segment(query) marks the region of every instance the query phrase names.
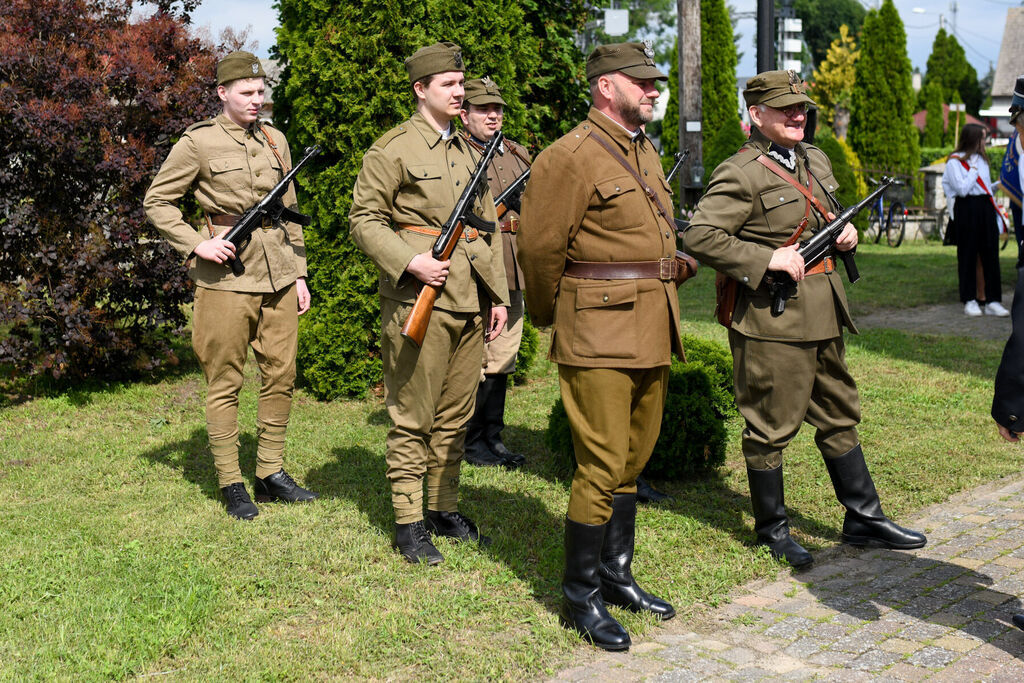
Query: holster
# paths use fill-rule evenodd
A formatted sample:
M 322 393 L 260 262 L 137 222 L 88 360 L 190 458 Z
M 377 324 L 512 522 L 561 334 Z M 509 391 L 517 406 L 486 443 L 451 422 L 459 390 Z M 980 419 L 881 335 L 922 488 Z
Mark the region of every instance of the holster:
M 691 256 L 682 251 L 677 250 L 675 254 L 675 259 L 678 265 L 676 277 L 675 276 L 674 281 L 677 287 L 681 286 L 685 281 L 693 277 L 697 274 L 698 266 L 698 262 Z
M 715 288 L 716 286 L 716 306 L 715 315 L 718 322 L 728 329 L 730 329 L 739 291 L 740 282 L 720 272 L 716 274 Z

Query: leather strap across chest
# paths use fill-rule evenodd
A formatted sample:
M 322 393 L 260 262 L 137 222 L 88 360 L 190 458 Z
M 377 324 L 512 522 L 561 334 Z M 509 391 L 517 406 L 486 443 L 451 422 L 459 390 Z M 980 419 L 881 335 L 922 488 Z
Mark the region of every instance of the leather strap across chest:
M 812 206 L 826 223 L 828 222 L 828 211 L 814 195 L 810 188 L 801 184 L 790 174 L 786 172 L 776 163 L 763 154 L 759 154 L 755 160 L 797 189 L 807 200 L 804 217 L 798 224 L 793 234 L 786 241 L 782 246 L 789 246 L 797 242 L 808 223 L 810 212 Z M 808 181 L 810 186 L 816 180 L 807 166 Z
M 601 146 L 617 161 L 624 167 L 637 182 L 643 190 L 646 195 L 655 205 L 659 213 L 669 226 L 671 231 L 676 232 L 677 228 L 671 216 L 666 210 L 656 192 L 645 182 L 622 154 L 611 146 L 611 144 L 595 131 L 591 133 L 590 137 Z

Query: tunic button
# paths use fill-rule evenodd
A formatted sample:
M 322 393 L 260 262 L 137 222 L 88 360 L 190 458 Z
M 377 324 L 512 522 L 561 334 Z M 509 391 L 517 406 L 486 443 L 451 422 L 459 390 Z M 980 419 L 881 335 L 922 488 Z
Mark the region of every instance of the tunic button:
M 256 178 L 257 177 L 260 177 L 261 173 L 258 169 L 255 173 Z
M 460 185 L 460 181 L 456 181 L 455 185 L 457 186 Z
M 454 167 L 455 166 L 455 162 L 451 162 L 451 167 Z
M 475 261 L 476 256 L 477 255 L 473 254 L 469 256 L 471 261 Z
M 252 151 L 251 155 L 252 157 L 256 157 L 257 155 L 257 151 Z
M 608 302 L 609 298 L 609 297 L 606 293 L 603 297 L 602 301 L 604 302 Z
M 645 168 L 644 173 L 645 176 L 649 175 L 648 174 L 648 172 Z
M 745 283 L 749 282 L 749 278 L 748 276 L 744 276 L 742 279 L 744 283 Z
M 616 186 L 615 189 L 616 192 L 619 192 L 620 190 L 619 186 Z
M 779 200 L 780 202 L 784 202 L 785 201 L 785 197 L 784 196 L 780 196 Z
M 1015 415 L 1010 415 L 1008 419 L 1009 419 L 1010 422 L 1016 422 L 1018 419 L 1019 418 Z

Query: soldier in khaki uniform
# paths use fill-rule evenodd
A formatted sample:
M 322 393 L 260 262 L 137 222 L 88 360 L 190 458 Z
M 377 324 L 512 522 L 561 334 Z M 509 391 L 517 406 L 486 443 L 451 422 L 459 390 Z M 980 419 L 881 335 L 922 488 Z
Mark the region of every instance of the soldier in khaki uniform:
M 505 269 L 510 300 L 508 325 L 495 339 L 485 345 L 482 379 L 477 394 L 475 411 L 467 427 L 465 460 L 473 465 L 516 468 L 525 464 L 525 457 L 508 449 L 501 439 L 509 374 L 513 373 L 523 332 L 524 307 L 522 271 L 517 258 L 517 234 L 519 223 L 518 198 L 502 218 L 500 224 Z M 467 81 L 460 119 L 470 143 L 480 151 L 502 127 L 505 102 L 496 83 L 488 77 Z M 530 168 L 529 154 L 524 147 L 505 137 L 488 167 L 488 180 L 492 195 L 497 196 Z
M 258 437 L 255 491 L 257 500 L 311 501 L 318 495 L 298 486 L 283 468 L 283 453 L 296 371 L 297 317 L 310 307 L 310 294 L 305 282 L 306 264 L 302 230 L 298 224 L 268 225 L 256 232 L 239 257 L 232 244 L 220 238 L 245 210 L 265 196 L 291 167 L 290 150 L 283 134 L 257 119 L 264 98 L 265 74 L 257 57 L 239 50 L 224 57 L 217 66 L 217 92 L 224 106 L 220 116 L 191 125 L 172 149 L 147 192 L 144 205 L 148 218 L 179 253 L 191 260 L 190 275 L 196 285 L 192 342 L 208 383 L 206 415 L 209 442 L 229 515 L 248 520 L 259 514 L 244 486 L 238 464 L 238 397 L 243 381 L 243 367 L 251 345 L 260 369 L 262 383 L 258 403 Z M 177 203 L 191 188 L 205 213 L 206 224 L 198 231 L 185 221 Z M 228 259 L 240 257 L 246 271 L 237 277 L 228 266 Z M 292 188 L 283 201 L 291 207 L 297 202 Z
M 748 80 L 744 95 L 753 124 L 749 141 L 715 170 L 684 238 L 686 251 L 740 284 L 728 335 L 734 359 L 735 397 L 746 424 L 742 437 L 758 542 L 769 546 L 773 555 L 797 567 L 812 563 L 811 555 L 790 537 L 783 496 L 782 453 L 805 420 L 816 428 L 816 439 L 840 502 L 847 508 L 843 531 L 844 542 L 906 549 L 922 547 L 927 541 L 922 534 L 899 527 L 885 517 L 863 456 L 856 427 L 861 417 L 857 389 L 846 367 L 842 326 L 856 333 L 834 257 L 808 269 L 798 253 L 797 226 L 804 225 L 804 240 L 837 214 L 836 183 L 829 160 L 819 149 L 802 142 L 808 104 L 813 104 L 796 72 L 770 71 Z M 798 284 L 782 315 L 773 316 L 766 281 L 775 270 L 788 273 Z M 838 250 L 849 251 L 857 246 L 857 233 L 851 223 L 836 242 Z
M 549 358 L 558 364 L 561 395 L 570 422 L 577 465 L 566 515 L 562 622 L 598 646 L 612 651 L 629 648 L 630 636 L 606 610 L 606 603 L 668 619 L 676 614 L 672 605 L 642 590 L 631 575 L 636 507 L 636 480 L 651 454 L 659 432 L 672 352 L 682 357 L 675 273 L 675 233 L 669 212 L 671 191 L 664 178 L 659 155 L 643 131 L 659 93 L 654 83 L 668 78 L 655 67 L 652 52 L 640 42 L 598 46 L 586 60 L 593 106 L 586 120 L 537 156 L 524 198 L 519 242 L 530 314 L 538 325 L 555 324 Z
M 350 217 L 351 236 L 379 268 L 385 400 L 393 425 L 387 437 L 387 471 L 396 518 L 395 546 L 408 561 L 435 564 L 443 559 L 428 534 L 486 543 L 473 521 L 458 511 L 458 482 L 467 424 L 472 413 L 480 372 L 484 338 L 493 339 L 506 325 L 509 300 L 499 235 L 468 228 L 448 261 L 435 261 L 430 251 L 480 158 L 454 129 L 464 94 L 464 67 L 460 47 L 451 43 L 438 43 L 419 50 L 404 62 L 417 100 L 417 111 L 410 119 L 387 132 L 366 152 L 355 186 Z M 421 348 L 401 336 L 400 330 L 423 283 L 442 287 Z M 497 223 L 492 195 L 487 190 L 473 208 L 480 218 Z M 427 486 L 427 515 L 422 514 L 424 478 Z

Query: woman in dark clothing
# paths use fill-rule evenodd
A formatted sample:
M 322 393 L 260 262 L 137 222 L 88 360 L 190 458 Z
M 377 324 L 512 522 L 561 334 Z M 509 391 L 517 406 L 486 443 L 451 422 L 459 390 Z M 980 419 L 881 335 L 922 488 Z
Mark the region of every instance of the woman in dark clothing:
M 956 227 L 960 302 L 965 304 L 965 314 L 969 316 L 992 315 L 1004 317 L 1010 314 L 1001 303 L 1001 285 L 998 258 L 999 221 L 1002 220 L 996 209 L 991 193 L 991 179 L 985 148 L 987 133 L 985 127 L 977 124 L 967 124 L 961 133 L 959 144 L 947 162 L 942 183 Z M 978 292 L 977 267 L 979 260 L 984 283 L 983 296 Z

